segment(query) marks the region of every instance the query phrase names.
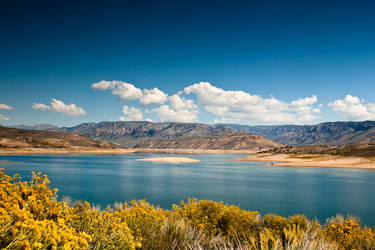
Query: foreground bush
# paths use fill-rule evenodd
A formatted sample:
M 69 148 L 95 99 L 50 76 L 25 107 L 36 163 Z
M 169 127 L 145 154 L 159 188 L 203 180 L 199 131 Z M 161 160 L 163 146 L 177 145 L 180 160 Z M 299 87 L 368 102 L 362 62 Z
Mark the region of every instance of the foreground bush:
M 258 212 L 248 211 L 219 202 L 190 199 L 186 202 L 182 202 L 178 205 L 174 205 L 172 210 L 166 210 L 154 207 L 145 201 L 134 201 L 109 207 L 102 211 L 92 207 L 86 202 L 77 202 L 73 204 L 67 201 L 57 201 L 57 191 L 50 188 L 48 178 L 34 173 L 30 182 L 23 182 L 19 176 L 10 177 L 1 169 L 0 174 L 0 248 L 5 249 L 375 249 L 375 234 L 371 229 L 360 226 L 358 220 L 352 217 L 346 219 L 338 216 L 327 221 L 326 225 L 321 225 L 316 221 L 308 220 L 304 215 L 297 215 L 287 218 L 270 214 L 261 218 Z

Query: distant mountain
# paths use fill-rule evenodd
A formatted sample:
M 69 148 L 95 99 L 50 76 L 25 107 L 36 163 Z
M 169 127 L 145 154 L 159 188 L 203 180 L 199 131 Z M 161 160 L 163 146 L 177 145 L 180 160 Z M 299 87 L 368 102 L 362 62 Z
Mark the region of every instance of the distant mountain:
M 0 126 L 0 148 L 78 148 L 86 147 L 93 148 L 113 148 L 117 146 L 106 142 L 101 142 L 90 139 L 82 135 L 66 133 L 61 133 L 49 131 L 33 130 L 29 130 L 13 128 L 9 128 Z
M 268 126 L 252 126 L 233 124 L 224 124 L 210 125 L 199 123 L 179 123 L 173 122 L 157 123 L 142 121 L 126 121 L 122 122 L 114 122 L 84 123 L 77 126 L 59 128 L 55 126 L 47 124 L 29 126 L 21 125 L 24 127 L 29 127 L 42 130 L 80 134 L 96 140 L 107 141 L 114 143 L 123 147 L 132 147 L 150 139 L 164 140 L 187 139 L 199 137 L 202 138 L 226 136 L 233 135 L 236 131 L 241 131 L 253 134 L 258 134 L 278 143 L 295 146 L 302 145 L 339 145 L 337 146 L 375 143 L 375 121 L 355 122 L 330 122 L 313 125 L 290 125 Z
M 177 123 L 173 122 L 161 123 L 157 123 L 142 121 L 126 121 L 124 122 L 110 122 L 90 123 L 86 123 L 70 128 L 60 128 L 59 131 L 72 133 L 81 134 L 93 139 L 112 142 L 123 147 L 132 147 L 143 141 L 153 139 L 168 139 L 185 138 L 208 137 L 215 137 L 234 134 L 236 131 L 225 126 L 215 126 L 198 123 Z
M 366 121 L 362 122 L 328 122 L 315 125 L 291 125 L 269 126 L 252 126 L 233 124 L 220 124 L 220 126 L 224 125 L 238 131 L 242 131 L 259 134 L 276 142 L 286 145 L 350 145 L 375 143 L 375 121 Z
M 254 134 L 250 134 L 245 132 L 237 132 L 237 133 L 212 137 L 183 137 L 172 139 L 159 139 L 147 140 L 140 143 L 135 146 L 135 148 L 141 148 L 176 149 L 198 149 L 221 150 L 252 150 L 256 151 L 273 148 L 283 146 L 280 144 L 272 141 L 262 136 Z
M 29 130 L 49 130 L 54 131 L 52 130 L 57 130 L 60 128 L 56 126 L 51 124 L 38 124 L 33 126 L 25 125 L 21 125 L 9 126 L 12 128 L 24 129 Z

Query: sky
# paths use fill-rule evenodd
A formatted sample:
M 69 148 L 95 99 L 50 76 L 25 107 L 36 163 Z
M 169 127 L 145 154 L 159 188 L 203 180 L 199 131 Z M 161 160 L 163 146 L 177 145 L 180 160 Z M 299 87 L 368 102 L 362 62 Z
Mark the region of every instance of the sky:
M 348 0 L 333 1 L 192 1 L 59 1 L 55 0 L 41 1 L 2 0 L 0 4 L 0 124 L 5 125 L 50 123 L 59 126 L 72 126 L 85 122 L 132 120 L 220 123 L 234 123 L 250 125 L 313 124 L 330 121 L 352 121 L 375 120 L 375 1 Z

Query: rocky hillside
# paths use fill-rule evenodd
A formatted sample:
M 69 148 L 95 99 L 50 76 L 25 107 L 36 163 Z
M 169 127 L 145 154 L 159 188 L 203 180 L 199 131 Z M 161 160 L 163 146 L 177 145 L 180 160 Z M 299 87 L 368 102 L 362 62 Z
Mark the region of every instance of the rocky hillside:
M 270 140 L 264 137 L 259 135 L 251 134 L 244 132 L 238 132 L 230 135 L 226 135 L 211 137 L 183 137 L 171 140 L 172 139 L 157 139 L 144 141 L 140 143 L 135 146 L 137 148 L 147 148 L 170 149 L 199 149 L 222 150 L 252 150 L 256 151 L 273 148 L 280 147 L 281 145 Z
M 49 131 L 31 130 L 18 129 L 14 128 L 9 128 L 0 126 L 0 148 L 75 148 L 79 147 L 102 148 L 112 148 L 117 146 L 109 143 L 96 141 L 88 138 L 84 136 L 76 134 L 64 133 L 53 132 Z
M 287 145 L 346 145 L 367 144 L 375 142 L 375 121 L 366 121 L 364 122 L 329 122 L 316 125 L 308 125 L 300 126 L 296 125 L 274 126 L 251 126 L 231 124 L 226 124 L 224 125 L 238 131 L 242 131 L 259 134 L 274 141 Z
M 123 147 L 132 147 L 140 143 L 140 142 L 152 139 L 170 139 L 183 138 L 206 137 L 214 137 L 234 134 L 235 131 L 225 126 L 215 126 L 198 123 L 156 123 L 139 121 L 135 122 L 128 121 L 126 122 L 110 122 L 90 123 L 86 123 L 70 128 L 60 128 L 58 131 L 85 135 L 90 138 L 103 141 L 108 141 L 119 145 Z

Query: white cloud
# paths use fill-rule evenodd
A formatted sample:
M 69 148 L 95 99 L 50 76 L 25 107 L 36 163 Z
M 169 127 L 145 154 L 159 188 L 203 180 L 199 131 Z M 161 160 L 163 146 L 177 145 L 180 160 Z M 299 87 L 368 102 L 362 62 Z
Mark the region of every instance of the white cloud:
M 40 103 L 34 103 L 32 106 L 33 109 L 38 110 L 47 110 L 72 116 L 83 115 L 85 114 L 85 112 L 82 108 L 78 107 L 74 104 L 66 104 L 63 102 L 59 100 L 52 98 L 50 105 L 50 106 Z
M 196 110 L 175 110 L 170 107 L 171 106 L 166 105 L 162 105 L 162 106 L 153 110 L 158 116 L 160 120 L 160 121 L 181 122 L 192 122 L 196 121 L 198 111 Z
M 14 108 L 8 105 L 4 104 L 0 104 L 0 110 L 13 110 Z
M 166 94 L 162 91 L 157 88 L 154 88 L 150 90 L 146 89 L 143 90 L 143 97 L 140 98 L 140 101 L 141 105 L 146 106 L 160 104 L 166 103 L 168 95 Z
M 272 96 L 267 98 L 242 91 L 224 90 L 214 86 L 207 82 L 201 82 L 188 86 L 174 95 L 170 96 L 157 88 L 141 90 L 132 84 L 120 81 L 103 81 L 92 84 L 92 88 L 99 90 L 109 90 L 121 100 L 138 100 L 140 105 L 144 107 L 155 105 L 162 105 L 150 110 L 158 116 L 160 121 L 175 121 L 188 122 L 197 121 L 197 115 L 200 107 L 218 117 L 214 121 L 229 122 L 237 122 L 255 124 L 306 124 L 318 120 L 322 105 L 318 104 L 318 98 L 315 94 L 309 97 L 305 97 L 289 102 L 279 100 Z M 195 95 L 197 103 L 196 105 L 192 99 L 185 99 L 183 95 Z M 129 115 L 120 119 L 132 119 Z M 144 112 L 148 113 L 149 109 L 144 109 Z
M 91 85 L 91 87 L 97 90 L 111 90 L 113 95 L 114 95 L 118 96 L 119 100 L 126 101 L 139 99 L 143 97 L 143 94 L 141 89 L 135 87 L 133 84 L 120 81 L 107 81 L 103 80 L 98 82 Z
M 176 110 L 193 109 L 197 109 L 198 107 L 199 106 L 195 105 L 193 100 L 189 99 L 186 100 L 178 95 L 173 95 L 169 97 L 169 99 L 170 105 L 172 109 Z
M 310 122 L 318 118 L 316 115 L 320 110 L 312 105 L 317 104 L 317 97 L 314 95 L 310 97 L 300 98 L 290 103 L 281 101 L 271 96 L 270 98 L 266 98 L 256 95 L 252 95 L 243 91 L 227 91 L 217 87 L 213 86 L 208 82 L 200 82 L 189 86 L 184 89 L 184 94 L 195 94 L 199 105 L 203 107 L 208 111 L 221 117 L 215 121 L 227 121 L 236 122 L 245 121 L 251 123 L 283 124 L 290 123 L 295 123 L 302 124 Z
M 312 105 L 318 102 L 316 101 L 318 100 L 316 95 L 314 95 L 311 97 L 300 98 L 296 100 L 291 102 L 292 107 L 293 106 L 298 106 L 296 107 L 303 106 Z
M 143 120 L 143 115 L 140 109 L 135 108 L 133 107 L 129 107 L 125 105 L 124 104 L 122 111 L 123 115 L 124 114 L 128 116 L 123 116 L 119 117 L 119 120 L 122 121 L 139 121 Z
M 40 103 L 35 103 L 32 105 L 32 109 L 39 110 L 46 110 L 50 109 L 50 107 L 44 104 Z
M 163 105 L 158 108 L 152 109 L 158 116 L 161 121 L 165 121 L 186 122 L 192 122 L 197 121 L 198 107 L 194 104 L 193 100 L 187 99 L 187 100 L 177 95 L 173 95 L 168 98 L 170 105 Z
M 371 120 L 375 119 L 375 103 L 369 103 L 365 104 L 363 100 L 362 102 L 358 97 L 349 94 L 343 99 L 339 99 L 332 102 L 327 105 L 332 108 L 342 119 L 351 120 Z
M 0 114 L 0 121 L 7 121 L 11 119 L 7 117 L 2 114 Z

